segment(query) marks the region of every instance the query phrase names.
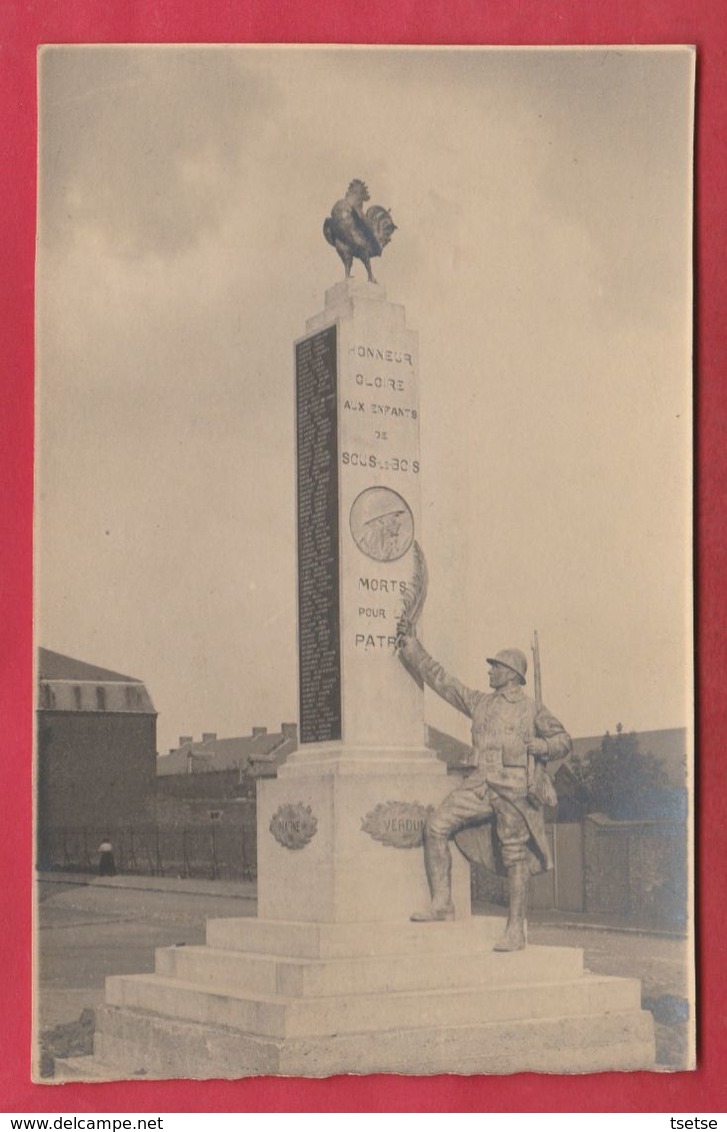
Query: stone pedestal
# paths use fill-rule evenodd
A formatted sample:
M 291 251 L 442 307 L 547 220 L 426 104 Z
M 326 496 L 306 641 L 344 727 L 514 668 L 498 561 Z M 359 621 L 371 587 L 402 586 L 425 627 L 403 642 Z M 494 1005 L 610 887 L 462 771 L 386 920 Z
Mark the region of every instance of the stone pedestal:
M 395 769 L 377 768 L 373 759 L 357 767 L 354 761 L 336 760 L 328 764 L 295 766 L 276 780 L 258 783 L 258 913 L 263 919 L 335 924 L 359 921 L 369 926 L 376 922 L 406 922 L 411 912 L 428 907 L 429 899 L 421 846 L 421 833 L 427 806 L 437 804 L 450 788 L 444 765 L 431 756 L 411 759 Z M 303 849 L 287 849 L 269 833 L 275 812 L 289 805 L 308 807 L 317 820 L 317 832 Z M 453 888 L 458 918 L 470 917 L 470 881 L 468 864 L 455 849 L 453 865 Z M 366 831 L 369 826 L 383 841 Z
M 421 844 L 425 815 L 451 788 L 444 765 L 424 744 L 423 693 L 395 654 L 396 625 L 408 589 L 415 584 L 421 509 L 417 340 L 400 306 L 389 303 L 380 286 L 348 281 L 327 291 L 325 312 L 309 321 L 306 335 L 296 344 L 300 748 L 273 780 L 260 782 L 258 796 L 258 919 L 208 921 L 206 946 L 162 949 L 153 975 L 112 977 L 107 981 L 107 1004 L 98 1017 L 95 1066 L 102 1076 L 208 1077 L 277 1074 L 322 1076 L 340 1073 L 502 1073 L 529 1070 L 567 1072 L 649 1068 L 653 1062 L 653 1020 L 641 1010 L 638 982 L 585 974 L 579 949 L 533 948 L 510 954 L 492 952 L 503 919 L 470 918 L 469 867 L 453 846 L 455 921 L 411 924 L 410 913 L 429 904 Z

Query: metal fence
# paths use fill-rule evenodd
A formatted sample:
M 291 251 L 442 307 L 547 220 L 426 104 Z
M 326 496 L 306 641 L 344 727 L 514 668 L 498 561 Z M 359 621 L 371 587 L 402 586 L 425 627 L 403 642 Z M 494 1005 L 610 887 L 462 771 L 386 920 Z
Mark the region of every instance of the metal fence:
M 64 827 L 45 830 L 39 839 L 38 868 L 42 870 L 61 870 L 79 872 L 97 872 L 99 867 L 99 845 L 108 840 L 112 843 L 116 872 L 141 875 L 255 880 L 257 875 L 256 832 L 254 824 L 228 824 L 210 823 L 182 826 L 138 825 L 123 825 L 116 827 Z

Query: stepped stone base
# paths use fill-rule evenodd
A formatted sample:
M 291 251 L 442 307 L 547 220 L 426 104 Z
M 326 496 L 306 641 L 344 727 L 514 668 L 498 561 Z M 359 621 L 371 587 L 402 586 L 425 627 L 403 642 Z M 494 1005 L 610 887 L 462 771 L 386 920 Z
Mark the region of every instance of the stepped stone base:
M 140 1011 L 105 1008 L 100 1015 L 102 1029 L 94 1059 L 76 1059 L 74 1071 L 81 1080 L 80 1060 L 94 1061 L 95 1069 L 86 1079 L 130 1077 L 163 1078 L 237 1078 L 256 1075 L 278 1075 L 320 1077 L 345 1073 L 452 1074 L 497 1074 L 525 1072 L 585 1073 L 616 1070 L 640 1070 L 653 1068 L 653 1031 L 651 1015 L 636 1010 L 616 1013 L 461 1026 L 434 1027 L 290 1039 L 268 1039 L 238 1031 L 157 1016 Z
M 491 951 L 503 920 L 481 917 L 474 920 L 440 923 L 314 924 L 238 919 L 208 921 L 206 946 L 159 949 L 154 975 L 109 977 L 105 1005 L 98 1013 L 94 1058 L 73 1060 L 60 1074 L 77 1079 L 242 1077 L 256 1075 L 324 1076 L 342 1073 L 480 1074 L 531 1071 L 568 1073 L 652 1068 L 655 1059 L 652 1016 L 640 1009 L 640 984 L 635 980 L 597 976 L 584 972 L 581 949 L 536 947 L 510 954 Z

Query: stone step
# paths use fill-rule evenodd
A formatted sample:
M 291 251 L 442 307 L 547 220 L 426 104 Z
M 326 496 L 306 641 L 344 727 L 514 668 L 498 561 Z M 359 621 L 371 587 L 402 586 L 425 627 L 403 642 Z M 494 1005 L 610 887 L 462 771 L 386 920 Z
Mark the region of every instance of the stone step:
M 494 941 L 503 931 L 506 918 L 482 916 L 447 922 L 413 923 L 407 919 L 377 923 L 326 923 L 279 921 L 250 918 L 211 919 L 207 921 L 206 941 L 210 947 L 256 954 L 315 959 L 393 955 L 405 955 L 414 963 L 420 955 L 443 954 L 459 955 L 491 950 Z
M 638 1010 L 589 1015 L 442 1027 L 423 1026 L 419 1029 L 286 1039 L 265 1038 L 220 1027 L 108 1006 L 97 1012 L 96 1057 L 77 1059 L 88 1063 L 89 1080 L 99 1079 L 97 1070 L 91 1077 L 92 1062 L 126 1068 L 126 1077 L 210 1079 L 282 1074 L 317 1078 L 342 1073 L 457 1074 L 498 1074 L 524 1072 L 582 1073 L 617 1070 L 646 1070 L 655 1067 L 652 1015 Z
M 532 947 L 516 953 L 498 953 L 491 950 L 466 953 L 454 956 L 436 953 L 419 955 L 414 963 L 408 955 L 401 955 L 321 960 L 266 956 L 207 947 L 185 946 L 159 949 L 156 953 L 156 973 L 162 977 L 179 979 L 208 989 L 223 990 L 230 988 L 240 991 L 292 997 L 328 996 L 428 989 L 447 989 L 528 981 L 545 982 L 576 978 L 584 969 L 581 949 L 554 947 Z
M 509 983 L 499 986 L 457 988 L 315 998 L 294 998 L 233 990 L 215 991 L 181 980 L 152 975 L 112 976 L 106 979 L 107 1004 L 147 1010 L 155 1013 L 229 1027 L 271 1037 L 291 1037 L 436 1026 L 476 1024 L 485 1021 L 507 1021 L 639 1009 L 641 987 L 637 980 L 588 975 L 552 983 Z

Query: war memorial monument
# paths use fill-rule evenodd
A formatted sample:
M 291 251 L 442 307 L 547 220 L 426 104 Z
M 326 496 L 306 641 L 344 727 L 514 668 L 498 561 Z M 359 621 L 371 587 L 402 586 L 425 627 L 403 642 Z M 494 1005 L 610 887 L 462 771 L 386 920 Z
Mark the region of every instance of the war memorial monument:
M 364 182 L 354 180 L 325 223 L 324 234 L 344 263 L 346 277 L 326 291 L 324 310 L 311 318 L 295 347 L 297 474 L 299 748 L 274 778 L 258 783 L 258 917 L 207 920 L 206 946 L 164 948 L 157 953 L 155 974 L 109 977 L 88 1072 L 98 1077 L 214 1078 L 265 1075 L 323 1076 L 342 1073 L 479 1074 L 533 1071 L 568 1073 L 653 1068 L 653 1017 L 641 1009 L 639 981 L 588 974 L 578 948 L 527 946 L 525 916 L 529 872 L 546 866 L 537 831 L 550 784 L 543 764 L 569 750 L 565 728 L 528 692 L 525 659 L 509 642 L 491 642 L 490 694 L 468 690 L 431 659 L 417 638 L 417 623 L 426 595 L 426 530 L 422 530 L 418 341 L 401 305 L 390 301 L 370 269 L 396 230 L 388 209 L 371 206 Z M 424 682 L 473 719 L 473 769 L 453 805 L 446 765 L 425 745 Z M 469 862 L 449 839 L 454 833 L 472 856 L 487 842 L 510 879 L 510 917 L 471 916 Z M 353 259 L 362 261 L 369 278 L 351 278 Z M 477 801 L 463 812 L 462 791 Z

